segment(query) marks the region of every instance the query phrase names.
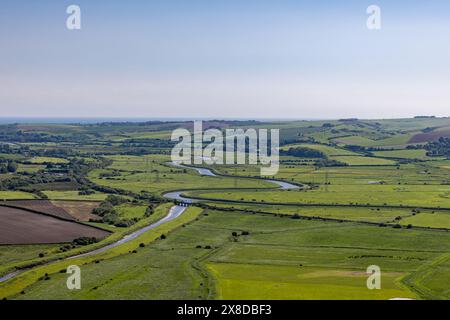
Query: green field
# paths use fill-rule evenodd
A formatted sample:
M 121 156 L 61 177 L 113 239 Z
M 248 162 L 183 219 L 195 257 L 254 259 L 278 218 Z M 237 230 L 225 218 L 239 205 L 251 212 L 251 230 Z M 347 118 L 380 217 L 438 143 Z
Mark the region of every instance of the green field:
M 298 189 L 282 190 L 274 183 L 261 178 L 261 165 L 200 165 L 214 171 L 218 176 L 204 176 L 192 168 L 178 168 L 169 164 L 173 142 L 169 141 L 172 129 L 192 127 L 190 122 L 113 123 L 81 125 L 24 124 L 1 126 L 5 142 L 10 142 L 0 157 L 5 168 L 0 175 L 0 200 L 35 199 L 94 201 L 111 216 L 95 216 L 86 224 L 110 230 L 112 234 L 98 242 L 84 245 L 73 244 L 0 246 L 0 276 L 25 268 L 22 273 L 0 284 L 0 299 L 251 299 L 366 299 L 383 300 L 395 298 L 430 299 L 450 299 L 450 158 L 442 153 L 446 151 L 444 144 L 433 150 L 442 154 L 425 155 L 437 146 L 409 142 L 417 134 L 429 134 L 431 140 L 450 127 L 450 118 L 424 118 L 419 119 L 284 121 L 210 121 L 207 126 L 222 130 L 233 128 L 280 128 L 280 149 L 305 148 L 321 151 L 323 155 L 290 154 L 281 156 L 279 172 L 273 178 L 296 184 Z M 165 193 L 176 190 L 203 201 L 191 205 L 181 216 L 131 239 L 129 235 L 165 217 L 175 202 L 163 198 Z M 80 265 L 82 272 L 82 290 L 67 291 L 65 269 L 72 264 Z M 381 270 L 381 290 L 368 290 L 366 267 L 377 264 Z M 125 238 L 133 240 L 90 256 L 69 257 L 101 248 Z
M 62 158 L 46 157 L 35 157 L 30 160 L 33 163 L 39 164 L 46 163 L 52 163 L 56 164 L 63 163 L 68 163 L 68 160 Z
M 34 259 L 38 257 L 40 253 L 46 253 L 51 252 L 58 248 L 58 245 L 10 245 L 6 246 L 0 246 L 0 263 L 3 267 L 8 264 L 12 264 L 26 260 Z
M 88 195 L 79 195 L 79 191 L 46 191 L 48 190 L 42 192 L 50 199 L 53 200 L 88 200 L 99 201 L 103 200 L 108 196 L 105 194 L 96 192 L 96 193 Z
M 366 285 L 367 275 L 363 272 L 344 270 L 338 270 L 334 268 L 303 268 L 288 266 L 271 266 L 244 264 L 210 263 L 208 267 L 217 279 L 218 293 L 218 298 L 235 300 L 244 299 L 279 300 L 283 299 L 292 300 L 313 300 L 317 299 L 334 300 L 345 300 L 349 299 L 360 300 L 383 300 L 395 298 L 418 298 L 414 294 L 397 283 L 403 273 L 389 272 L 383 273 L 382 290 L 367 290 Z
M 410 224 L 416 226 L 428 227 L 435 228 L 445 228 L 450 229 L 450 212 L 446 212 L 442 213 L 441 212 L 435 213 L 424 212 L 405 218 L 407 219 L 402 219 L 401 224 L 406 225 Z
M 142 191 L 153 192 L 161 194 L 166 191 L 184 189 L 196 189 L 204 187 L 215 188 L 275 188 L 274 184 L 259 180 L 239 179 L 224 177 L 211 177 L 199 175 L 195 170 L 174 168 L 164 163 L 171 158 L 158 156 L 141 157 L 119 156 L 109 157 L 114 161 L 112 165 L 104 170 L 94 170 L 89 174 L 89 178 L 97 184 L 109 187 L 118 188 L 138 193 Z M 100 177 L 100 174 L 114 170 L 119 170 L 118 175 L 107 179 Z
M 405 230 L 348 224 L 299 220 L 262 215 L 209 211 L 208 215 L 169 234 L 166 239 L 157 241 L 132 253 L 104 260 L 97 264 L 83 265 L 83 290 L 70 291 L 65 288 L 65 274 L 54 274 L 49 281 L 40 281 L 17 297 L 28 299 L 119 299 L 124 297 L 136 299 L 166 298 L 173 299 L 225 298 L 236 299 L 386 299 L 398 297 L 422 298 L 415 291 L 402 283 L 402 277 L 439 257 L 448 248 L 449 234 L 440 232 Z M 369 290 L 366 286 L 366 268 L 373 264 L 379 265 L 382 271 L 382 290 Z M 250 235 L 240 235 L 245 230 Z
M 313 190 L 283 191 L 279 190 L 275 191 L 255 190 L 249 191 L 245 190 L 235 191 L 194 191 L 186 192 L 186 194 L 208 199 L 220 199 L 251 202 L 266 203 L 288 204 L 292 203 L 307 204 L 334 204 L 349 205 L 356 204 L 363 205 L 390 206 L 435 207 L 450 208 L 449 204 L 450 186 L 416 185 L 402 185 L 400 186 L 392 185 L 368 184 L 366 185 L 338 185 L 322 186 L 318 189 Z
M 34 199 L 37 197 L 36 196 L 30 193 L 18 191 L 0 191 L 0 199 L 2 200 L 6 200 L 25 199 Z
M 426 152 L 425 150 L 394 150 L 392 151 L 379 151 L 373 152 L 374 155 L 378 157 L 390 158 L 394 158 L 415 159 L 427 159 Z
M 330 158 L 347 164 L 351 166 L 373 166 L 392 165 L 396 165 L 395 161 L 384 159 L 370 157 L 358 156 L 334 156 Z
M 287 150 L 290 148 L 308 148 L 320 151 L 327 155 L 328 156 L 353 156 L 358 155 L 357 153 L 340 148 L 325 145 L 317 144 L 289 144 L 291 145 L 286 145 L 280 148 L 282 150 Z

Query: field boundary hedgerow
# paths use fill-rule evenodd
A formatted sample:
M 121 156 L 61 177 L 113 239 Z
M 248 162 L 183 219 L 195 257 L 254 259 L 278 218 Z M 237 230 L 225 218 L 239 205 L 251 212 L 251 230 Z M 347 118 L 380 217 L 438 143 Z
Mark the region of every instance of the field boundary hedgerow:
M 328 222 L 347 223 L 354 223 L 374 226 L 383 227 L 396 227 L 400 225 L 396 223 L 390 223 L 378 222 L 359 220 L 354 220 L 334 218 L 325 217 L 317 216 L 308 216 L 296 215 L 295 219 L 308 220 L 312 220 Z M 254 213 L 266 215 L 272 215 L 289 218 L 294 218 L 294 215 L 290 214 L 279 213 L 263 211 L 255 211 L 257 210 L 248 211 L 241 209 L 233 208 L 232 211 L 235 212 L 239 212 L 247 214 L 252 214 Z M 427 231 L 439 231 L 446 232 L 450 231 L 450 228 L 441 228 L 429 227 L 415 226 L 413 225 L 409 228 L 406 226 L 400 226 L 400 227 L 404 229 L 413 229 Z M 232 210 L 230 209 L 210 206 L 206 204 L 203 205 L 209 208 L 209 209 L 214 210 L 226 212 Z
M 103 260 L 110 259 L 114 257 L 130 253 L 138 247 L 140 243 L 149 244 L 160 238 L 161 234 L 167 234 L 180 227 L 197 219 L 205 210 L 195 207 L 190 207 L 179 217 L 175 219 L 146 232 L 135 239 L 106 251 L 95 255 L 79 257 L 68 260 L 67 259 L 55 261 L 25 271 L 19 274 L 5 282 L 0 284 L 0 298 L 10 297 L 18 294 L 23 290 L 43 278 L 46 273 L 49 277 L 52 274 L 58 273 L 65 269 L 70 265 L 76 265 L 80 266 Z M 170 208 L 165 209 L 170 210 Z
M 450 211 L 450 207 L 433 207 L 421 206 L 399 205 L 388 205 L 354 204 L 337 204 L 315 203 L 302 203 L 290 202 L 286 203 L 268 202 L 261 202 L 241 200 L 233 200 L 213 198 L 202 197 L 196 196 L 191 195 L 181 194 L 182 197 L 191 199 L 195 200 L 212 202 L 225 203 L 251 204 L 256 205 L 265 205 L 282 206 L 305 207 L 344 207 L 367 208 L 378 208 L 401 209 L 421 209 L 425 210 L 446 211 Z M 208 191 L 212 189 L 206 189 L 202 189 L 192 190 L 178 190 L 181 191 Z M 251 188 L 254 190 L 258 190 L 259 189 Z M 226 190 L 225 188 L 220 190 Z
M 8 273 L 11 271 L 16 270 L 16 271 L 29 269 L 38 266 L 40 266 L 54 262 L 58 260 L 65 259 L 92 251 L 108 245 L 116 241 L 120 240 L 120 238 L 130 234 L 146 225 L 153 223 L 163 217 L 163 212 L 157 212 L 165 207 L 170 208 L 168 207 L 173 205 L 172 204 L 164 204 L 158 207 L 160 210 L 156 211 L 154 215 L 148 218 L 142 220 L 130 227 L 111 234 L 101 242 L 96 243 L 65 253 L 59 253 L 47 258 L 38 258 L 11 265 L 1 266 L 0 271 L 0 276 Z
M 450 253 L 444 253 L 433 260 L 421 266 L 415 271 L 408 274 L 401 278 L 400 281 L 410 289 L 417 293 L 418 295 L 428 299 L 432 299 L 434 300 L 439 299 L 443 299 L 437 294 L 436 294 L 430 289 L 424 286 L 421 282 L 432 272 L 434 268 L 443 263 L 447 262 L 450 258 Z

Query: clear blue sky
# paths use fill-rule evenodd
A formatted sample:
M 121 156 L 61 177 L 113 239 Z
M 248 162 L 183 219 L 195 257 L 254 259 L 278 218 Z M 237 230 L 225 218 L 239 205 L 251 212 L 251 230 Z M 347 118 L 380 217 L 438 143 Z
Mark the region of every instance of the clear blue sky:
M 450 2 L 446 0 L 414 1 L 387 1 L 195 0 L 158 0 L 148 1 L 82 0 L 78 1 L 46 0 L 2 0 L 0 10 L 0 116 L 85 117 L 172 117 L 329 118 L 354 116 L 371 118 L 412 116 L 419 114 L 450 116 Z M 71 4 L 78 4 L 82 11 L 82 31 L 70 31 L 65 28 L 66 7 Z M 382 12 L 382 30 L 370 32 L 366 27 L 366 8 L 372 4 L 380 5 Z

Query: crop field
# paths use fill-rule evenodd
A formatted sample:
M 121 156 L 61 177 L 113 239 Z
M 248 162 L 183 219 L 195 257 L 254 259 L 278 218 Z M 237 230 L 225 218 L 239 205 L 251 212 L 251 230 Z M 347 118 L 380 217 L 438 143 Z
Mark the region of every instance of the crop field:
M 67 220 L 74 220 L 73 216 L 68 213 L 64 208 L 56 206 L 55 204 L 47 200 L 10 200 L 12 201 L 7 201 L 3 203 L 4 205 L 27 210 L 31 210 L 40 213 Z
M 87 226 L 42 215 L 23 210 L 5 207 L 0 207 L 0 214 L 2 223 L 0 226 L 0 244 L 27 244 L 56 243 L 69 242 L 77 238 L 84 237 L 93 237 L 101 239 L 109 234 L 104 231 Z
M 19 191 L 0 191 L 0 199 L 3 200 L 25 199 L 36 199 L 36 196 L 30 193 Z
M 77 220 L 82 221 L 88 221 L 91 219 L 97 220 L 99 217 L 91 212 L 99 206 L 99 202 L 79 201 L 52 201 L 51 203 L 55 206 L 62 209 L 68 213 L 72 217 Z
M 204 122 L 204 128 L 280 128 L 280 170 L 273 176 L 261 177 L 261 165 L 203 164 L 196 166 L 211 170 L 210 174 L 191 168 L 171 165 L 171 132 L 178 127 L 192 129 L 192 122 L 163 122 L 75 125 L 12 125 L 4 128 L 4 139 L 14 141 L 0 156 L 0 224 L 0 280 L 0 299 L 252 299 L 358 299 L 381 300 L 397 298 L 424 299 L 450 299 L 450 162 L 446 142 L 434 137 L 444 137 L 450 125 L 449 118 L 388 120 L 275 121 L 271 122 L 221 121 Z M 82 273 L 82 289 L 67 290 L 65 269 L 70 265 L 79 265 Z M 381 268 L 381 290 L 368 290 L 366 283 L 368 277 L 367 268 L 373 264 Z M 173 190 L 190 199 L 183 207 L 185 199 L 164 197 Z M 426 133 L 435 142 L 411 143 Z M 294 184 L 285 189 L 279 187 L 281 182 Z M 20 143 L 14 130 L 20 131 Z M 34 135 L 28 142 L 27 134 Z

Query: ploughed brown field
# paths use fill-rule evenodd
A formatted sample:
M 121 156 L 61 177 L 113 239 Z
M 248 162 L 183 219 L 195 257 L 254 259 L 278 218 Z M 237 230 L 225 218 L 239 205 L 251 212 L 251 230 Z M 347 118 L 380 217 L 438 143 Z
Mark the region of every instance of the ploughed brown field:
M 435 141 L 439 140 L 440 137 L 445 137 L 450 138 L 450 130 L 447 130 L 443 131 L 435 131 L 427 133 L 423 133 L 417 134 L 412 137 L 408 143 L 423 143 Z
M 36 211 L 47 214 L 53 216 L 68 220 L 74 220 L 74 217 L 70 214 L 63 208 L 56 206 L 48 200 L 10 200 L 3 202 L 5 205 L 28 209 Z
M 92 210 L 98 207 L 100 203 L 99 202 L 79 201 L 52 201 L 53 205 L 64 210 L 77 220 L 82 221 L 89 221 L 90 219 L 97 220 L 102 219 L 98 215 L 92 214 Z
M 58 243 L 70 242 L 77 238 L 84 237 L 94 237 L 98 239 L 106 237 L 109 233 L 105 231 L 77 223 L 63 220 L 49 216 L 43 215 L 20 209 L 0 206 L 0 244 L 35 244 Z

